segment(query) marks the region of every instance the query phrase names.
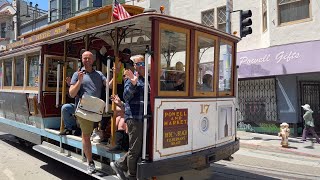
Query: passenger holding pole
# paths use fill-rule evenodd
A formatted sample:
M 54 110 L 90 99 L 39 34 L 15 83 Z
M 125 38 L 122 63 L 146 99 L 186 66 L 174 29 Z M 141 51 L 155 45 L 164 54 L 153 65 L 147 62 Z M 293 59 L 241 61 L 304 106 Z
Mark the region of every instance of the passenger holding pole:
M 128 147 L 129 145 L 128 141 L 127 126 L 124 119 L 124 106 L 122 106 L 121 101 L 122 103 L 124 101 L 123 97 L 124 87 L 124 70 L 131 69 L 131 71 L 134 71 L 133 61 L 130 59 L 131 55 L 131 50 L 127 48 L 125 48 L 120 54 L 120 60 L 119 64 L 114 67 L 114 71 L 115 69 L 117 74 L 116 78 L 117 88 L 118 95 L 115 95 L 111 96 L 111 100 L 113 100 L 116 104 L 116 125 L 117 129 L 115 133 L 115 146 L 109 149 L 110 152 L 124 151 L 128 151 Z
M 127 179 L 124 172 L 128 171 L 129 179 L 136 179 L 137 162 L 142 153 L 143 131 L 144 109 L 144 103 L 145 69 L 145 65 L 144 56 L 138 55 L 131 58 L 134 60 L 135 73 L 129 69 L 124 72 L 125 77 L 124 92 L 124 98 L 125 116 L 125 120 L 127 124 L 129 137 L 129 151 L 122 157 L 118 161 L 109 163 L 110 165 L 120 179 Z
M 77 96 L 82 97 L 83 94 L 88 95 L 100 98 L 103 85 L 106 85 L 107 81 L 106 77 L 99 71 L 93 70 L 93 62 L 94 64 L 93 54 L 89 51 L 85 51 L 82 55 L 82 62 L 84 66 L 83 68 L 73 74 L 69 91 L 70 96 L 73 97 Z M 92 158 L 92 149 L 91 145 L 90 136 L 93 130 L 93 122 L 88 120 L 77 117 L 78 122 L 79 121 L 82 132 L 82 140 L 83 150 L 88 162 L 88 173 L 94 173 L 96 170 L 95 165 Z

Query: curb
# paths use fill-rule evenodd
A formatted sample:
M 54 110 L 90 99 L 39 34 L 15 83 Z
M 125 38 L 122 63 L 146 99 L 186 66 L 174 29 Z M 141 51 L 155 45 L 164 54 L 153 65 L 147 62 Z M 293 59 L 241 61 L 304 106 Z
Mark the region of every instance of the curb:
M 296 155 L 309 157 L 320 158 L 320 155 L 316 155 L 308 153 L 302 152 L 298 152 L 294 150 L 286 148 L 273 146 L 267 146 L 252 144 L 243 142 L 242 143 L 240 139 L 240 148 L 255 149 L 255 150 L 268 151 L 281 153 L 294 154 Z

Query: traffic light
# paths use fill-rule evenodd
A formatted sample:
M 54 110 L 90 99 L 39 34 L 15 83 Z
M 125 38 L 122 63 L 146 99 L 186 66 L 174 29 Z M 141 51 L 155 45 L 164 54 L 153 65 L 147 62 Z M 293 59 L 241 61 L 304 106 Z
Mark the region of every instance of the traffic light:
M 252 28 L 248 26 L 250 26 L 252 25 L 252 21 L 250 17 L 252 17 L 252 11 L 250 10 L 242 11 L 241 9 L 240 14 L 240 36 L 241 38 L 247 36 L 248 34 L 252 34 Z

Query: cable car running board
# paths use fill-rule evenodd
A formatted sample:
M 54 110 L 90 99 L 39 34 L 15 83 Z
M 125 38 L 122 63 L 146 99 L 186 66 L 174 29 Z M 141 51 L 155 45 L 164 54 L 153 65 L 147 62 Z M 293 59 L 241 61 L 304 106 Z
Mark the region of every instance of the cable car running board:
M 65 164 L 82 172 L 86 174 L 87 174 L 87 167 L 86 163 L 82 163 L 76 160 L 69 157 L 65 156 L 65 154 L 62 154 L 44 145 L 36 145 L 32 147 L 34 150 L 47 156 L 60 162 Z M 106 172 L 99 171 L 99 169 L 97 169 L 97 172 L 93 174 L 88 174 L 98 179 L 103 180 L 118 180 L 118 179 L 115 175 L 111 175 L 104 173 Z

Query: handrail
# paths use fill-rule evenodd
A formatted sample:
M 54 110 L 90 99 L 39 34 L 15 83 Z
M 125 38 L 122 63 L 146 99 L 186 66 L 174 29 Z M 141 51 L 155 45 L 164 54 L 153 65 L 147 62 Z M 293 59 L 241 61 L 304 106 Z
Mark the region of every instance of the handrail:
M 148 62 L 151 62 L 151 54 L 149 50 L 149 46 L 147 44 L 146 48 L 145 59 L 145 76 L 144 93 L 144 113 L 143 130 L 143 139 L 142 156 L 142 160 L 145 160 L 146 156 L 146 149 L 147 131 L 147 120 L 148 110 L 147 112 L 148 106 L 148 95 L 149 89 L 148 70 L 148 66 L 149 66 Z
M 105 111 L 107 114 L 109 110 L 109 89 L 110 73 L 110 61 L 111 61 L 109 57 L 107 60 L 107 75 L 106 79 L 107 77 L 106 84 L 106 99 L 105 104 L 106 102 Z
M 42 83 L 41 79 L 40 75 L 41 77 L 42 58 L 42 50 L 41 48 L 39 55 L 39 63 L 38 78 L 38 97 L 37 95 L 38 104 L 40 104 L 41 92 L 41 87 L 42 87 L 41 83 Z
M 56 106 L 58 109 L 59 105 L 59 97 L 60 83 L 60 76 L 61 66 L 60 68 L 61 65 L 59 60 L 57 67 L 57 79 L 56 94 Z

